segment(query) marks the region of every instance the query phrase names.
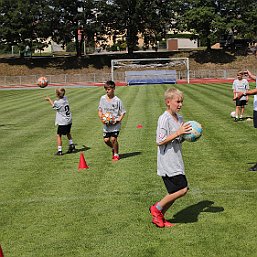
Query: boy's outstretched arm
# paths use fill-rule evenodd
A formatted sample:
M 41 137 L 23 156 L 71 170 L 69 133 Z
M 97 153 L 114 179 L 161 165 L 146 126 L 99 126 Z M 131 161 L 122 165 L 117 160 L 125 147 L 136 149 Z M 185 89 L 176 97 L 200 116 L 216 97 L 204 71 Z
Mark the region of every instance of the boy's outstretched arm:
M 54 103 L 50 97 L 48 96 L 44 98 L 46 99 L 45 100 L 49 101 L 49 102 L 51 105 L 52 107 L 54 104 Z
M 257 88 L 244 92 L 239 92 L 236 98 L 234 98 L 234 100 L 238 98 L 239 100 L 242 96 L 255 95 L 257 94 Z

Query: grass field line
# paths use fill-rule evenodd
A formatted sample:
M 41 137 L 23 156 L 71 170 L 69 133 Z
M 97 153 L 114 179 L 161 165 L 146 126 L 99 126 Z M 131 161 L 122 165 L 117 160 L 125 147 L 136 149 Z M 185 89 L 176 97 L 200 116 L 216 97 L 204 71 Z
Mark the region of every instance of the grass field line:
M 71 202 L 87 200 L 94 200 L 98 199 L 99 200 L 104 199 L 107 197 L 104 195 L 99 195 L 85 194 L 82 196 L 77 196 L 69 197 L 71 196 L 55 197 L 40 197 L 21 199 L 10 200 L 4 201 L 0 201 L 0 205 L 17 204 L 43 203 L 52 203 Z M 257 193 L 257 188 L 251 189 L 228 189 L 230 190 L 225 189 L 213 190 L 202 190 L 191 188 L 190 189 L 189 194 L 193 196 L 196 195 L 217 195 L 221 194 L 226 195 L 238 193 L 236 194 L 248 194 Z M 139 195 L 137 196 L 143 195 L 154 196 L 158 194 L 155 192 L 151 192 L 145 193 L 141 192 L 129 194 L 127 192 L 123 194 L 119 191 L 119 196 L 125 198 L 131 198 L 131 195 Z M 116 196 L 116 193 L 111 193 L 113 194 L 108 193 L 108 197 L 112 197 Z

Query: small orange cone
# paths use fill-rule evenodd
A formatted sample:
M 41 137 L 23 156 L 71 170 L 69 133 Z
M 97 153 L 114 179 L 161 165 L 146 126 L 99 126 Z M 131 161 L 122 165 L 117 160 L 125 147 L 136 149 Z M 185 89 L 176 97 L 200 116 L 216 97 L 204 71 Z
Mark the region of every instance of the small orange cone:
M 78 169 L 85 169 L 89 168 L 85 160 L 84 155 L 82 152 L 80 155 L 80 159 Z
M 0 257 L 4 257 L 4 256 L 1 245 L 0 246 Z

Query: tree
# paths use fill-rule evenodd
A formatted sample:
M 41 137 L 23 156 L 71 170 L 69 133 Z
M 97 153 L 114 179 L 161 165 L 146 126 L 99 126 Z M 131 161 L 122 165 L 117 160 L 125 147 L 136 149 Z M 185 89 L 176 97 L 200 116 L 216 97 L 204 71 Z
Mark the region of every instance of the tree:
M 168 24 L 171 20 L 174 15 L 173 9 L 171 9 L 172 3 L 174 6 L 174 1 L 160 0 L 149 0 L 151 1 L 143 0 L 117 0 L 109 1 L 102 0 L 98 1 L 99 19 L 98 21 L 102 24 L 101 29 L 102 34 L 109 30 L 110 31 L 116 31 L 121 34 L 126 34 L 126 38 L 128 53 L 131 54 L 135 50 L 138 43 L 138 36 L 141 32 L 145 37 L 149 39 L 150 43 L 156 43 L 157 35 L 164 35 Z
M 141 1 L 131 0 L 124 0 L 126 1 L 119 0 L 107 1 L 101 0 L 97 2 L 98 18 L 97 22 L 99 31 L 96 33 L 100 35 L 107 34 L 112 34 L 117 31 L 120 34 L 126 34 L 126 38 L 128 53 L 132 53 L 136 46 L 137 42 L 138 31 L 139 31 L 138 27 L 139 21 L 137 8 Z
M 226 33 L 226 31 L 231 31 L 239 37 L 245 37 L 247 30 L 251 35 L 250 31 L 256 31 L 256 27 L 255 22 L 249 23 L 249 17 L 254 20 L 254 16 L 256 18 L 256 0 L 187 0 L 182 2 L 178 18 L 178 22 L 180 23 L 180 28 L 183 30 L 189 31 L 193 33 L 193 35 L 198 35 L 202 40 L 206 40 L 207 49 L 210 49 L 212 41 L 217 42 L 220 35 Z
M 80 24 L 83 19 L 83 10 L 82 12 L 83 4 L 82 0 L 73 1 L 75 0 L 64 0 L 66 1 L 58 0 L 51 0 L 49 3 L 51 10 L 50 22 L 51 24 L 51 38 L 56 42 L 63 45 L 63 47 L 73 40 L 75 37 L 77 56 L 81 56 L 81 47 L 79 43 L 78 36 L 78 29 L 81 29 Z
M 45 3 L 47 1 L 35 0 L 0 0 L 0 36 L 1 34 L 0 40 L 1 44 L 5 44 L 5 45 L 10 47 L 14 45 L 18 46 L 22 56 L 24 53 L 25 49 L 30 49 L 31 52 L 36 48 L 42 47 L 47 44 L 45 41 L 48 37 L 49 33 L 48 24 L 45 20 L 44 16 L 48 7 Z

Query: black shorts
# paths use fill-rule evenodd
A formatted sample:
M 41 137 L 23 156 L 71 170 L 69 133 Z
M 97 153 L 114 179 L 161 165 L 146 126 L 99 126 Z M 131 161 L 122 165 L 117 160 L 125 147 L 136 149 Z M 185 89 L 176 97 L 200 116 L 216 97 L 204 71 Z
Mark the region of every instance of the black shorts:
M 254 110 L 253 113 L 253 122 L 254 128 L 257 128 L 257 111 Z
M 246 100 L 242 100 L 236 99 L 236 106 L 245 106 L 247 104 Z
M 58 135 L 66 135 L 70 133 L 72 124 L 67 124 L 69 125 L 58 125 L 57 132 Z
M 119 131 L 114 131 L 116 132 L 104 132 L 103 135 L 104 138 L 108 138 L 113 137 L 117 138 L 119 134 Z
M 175 193 L 176 192 L 182 189 L 187 188 L 188 188 L 188 183 L 185 175 L 176 175 L 178 176 L 168 177 L 169 176 L 162 177 L 163 180 L 166 188 L 169 194 Z

